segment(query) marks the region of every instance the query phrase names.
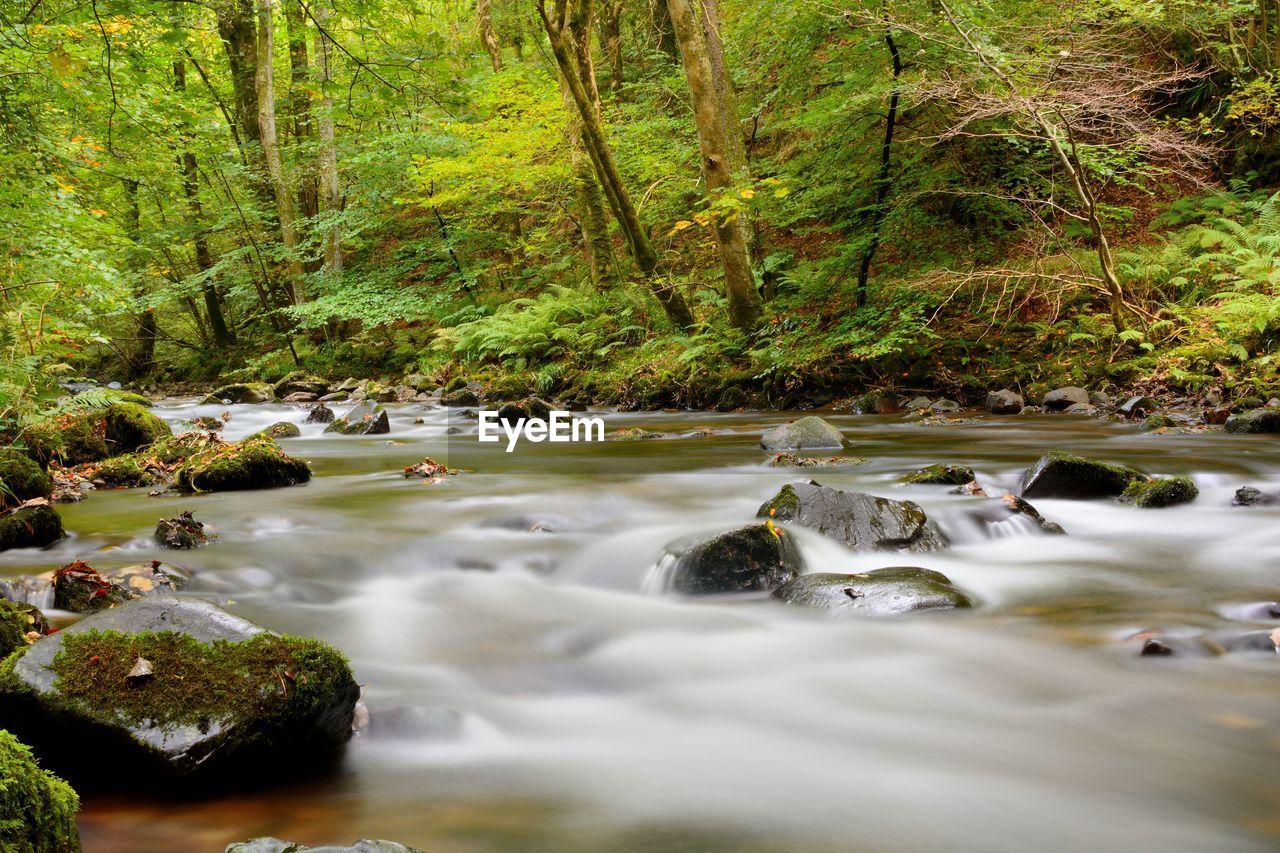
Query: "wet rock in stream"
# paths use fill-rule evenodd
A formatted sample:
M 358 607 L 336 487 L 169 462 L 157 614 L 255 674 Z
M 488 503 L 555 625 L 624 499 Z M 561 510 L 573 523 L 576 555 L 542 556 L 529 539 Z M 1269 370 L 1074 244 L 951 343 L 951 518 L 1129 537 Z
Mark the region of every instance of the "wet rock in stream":
M 1021 413 L 1024 407 L 1024 399 L 1022 395 L 1009 389 L 1003 389 L 989 393 L 986 402 L 986 408 L 990 413 L 1000 415 L 1015 415 Z
M 915 502 L 893 500 L 856 492 L 846 492 L 809 481 L 785 485 L 772 499 L 761 506 L 757 516 L 801 525 L 829 537 L 854 550 L 870 550 L 924 552 L 941 550 L 947 547 L 946 538 Z
M 686 594 L 707 594 L 752 591 L 770 591 L 795 577 L 803 567 L 803 561 L 791 536 L 771 523 L 748 526 L 713 537 L 676 552 L 671 578 L 671 589 Z
M 1276 495 L 1265 493 L 1253 486 L 1245 486 L 1238 489 L 1233 495 L 1232 506 L 1266 506 L 1273 505 L 1280 500 Z
M 325 433 L 338 433 L 344 435 L 369 435 L 388 434 L 390 430 L 388 414 L 382 406 L 367 402 L 356 404 L 342 416 L 333 420 L 325 429 Z
M 1144 474 L 1134 469 L 1059 451 L 1050 451 L 1025 472 L 1022 483 L 1022 496 L 1029 498 L 1091 499 L 1096 498 L 1119 497 L 1131 483 L 1147 480 Z
M 306 424 L 319 423 L 327 424 L 335 421 L 335 413 L 327 406 L 322 401 L 313 406 L 309 411 L 305 421 Z
M 1121 502 L 1144 508 L 1164 508 L 1189 503 L 1197 497 L 1199 492 L 1197 487 L 1191 477 L 1178 477 L 1131 482 L 1120 497 Z
M 961 486 L 975 480 L 975 475 L 973 469 L 967 466 L 946 464 L 934 464 L 919 469 L 902 477 L 901 482 L 905 484 L 930 485 L 944 485 Z
M 283 487 L 309 482 L 312 473 L 304 460 L 285 454 L 275 440 L 262 434 L 255 434 L 238 443 L 214 446 L 191 455 L 176 473 L 176 484 L 180 490 L 191 492 L 244 490 Z
M 424 853 L 421 850 L 391 841 L 362 839 L 349 846 L 326 845 L 322 847 L 312 847 L 271 837 L 260 837 L 243 842 L 230 844 L 225 849 L 224 853 Z
M 199 548 L 210 543 L 213 538 L 206 530 L 203 523 L 194 519 L 193 512 L 186 511 L 173 518 L 159 520 L 154 533 L 154 541 L 163 548 L 179 550 Z
M 1258 408 L 1231 417 L 1226 421 L 1225 428 L 1226 432 L 1237 434 L 1255 434 L 1280 432 L 1280 408 Z
M 271 402 L 275 397 L 275 392 L 272 386 L 266 383 L 237 383 L 220 387 L 214 390 L 201 400 L 202 405 L 230 403 L 235 404 L 261 404 Z
M 776 427 L 765 432 L 760 441 L 760 448 L 769 451 L 828 450 L 841 450 L 848 444 L 838 429 L 823 419 L 815 416 L 807 416 L 796 421 Z
M 247 779 L 264 780 L 306 770 L 330 759 L 349 740 L 359 689 L 343 656 L 319 641 L 278 635 L 202 601 L 154 595 L 94 614 L 20 651 L 0 685 L 0 724 L 24 738 L 53 767 L 74 777 L 135 782 L 177 792 L 194 785 L 243 785 Z M 142 659 L 152 667 L 148 678 L 129 678 Z
M 786 583 L 774 592 L 774 596 L 789 604 L 824 609 L 840 615 L 890 616 L 929 610 L 941 610 L 972 607 L 973 603 L 966 595 L 954 587 L 948 576 L 936 571 L 915 567 L 890 567 L 862 573 L 849 574 L 819 573 L 800 576 Z
M 1086 389 L 1078 387 L 1066 387 L 1049 391 L 1043 398 L 1041 404 L 1046 411 L 1063 411 L 1074 405 L 1090 405 L 1090 395 Z

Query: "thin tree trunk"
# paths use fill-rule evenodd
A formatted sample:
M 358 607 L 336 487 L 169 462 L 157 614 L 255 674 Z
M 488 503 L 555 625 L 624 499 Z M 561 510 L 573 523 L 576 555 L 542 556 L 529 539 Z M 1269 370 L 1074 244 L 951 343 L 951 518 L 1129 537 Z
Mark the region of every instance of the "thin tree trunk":
M 861 259 L 856 290 L 856 298 L 858 307 L 865 306 L 870 269 L 881 242 L 881 228 L 887 213 L 887 203 L 892 184 L 891 177 L 892 149 L 896 127 L 900 96 L 899 80 L 902 70 L 900 53 L 892 34 L 891 26 L 886 18 L 884 38 L 891 57 L 893 85 L 886 117 L 885 132 L 881 148 L 880 165 L 871 225 L 870 239 Z
M 602 0 L 602 5 L 599 15 L 602 47 L 608 60 L 610 72 L 610 90 L 616 102 L 623 100 L 624 69 L 622 48 L 621 21 L 624 5 L 623 0 Z
M 700 143 L 702 173 L 709 198 L 713 200 L 718 192 L 732 192 L 736 183 L 730 160 L 729 123 L 715 80 L 715 73 L 699 18 L 699 0 L 667 0 L 684 66 Z M 730 319 L 735 327 L 750 330 L 758 324 L 763 308 L 751 264 L 745 232 L 736 216 L 728 219 L 716 215 L 713 223 L 724 271 Z
M 498 72 L 503 70 L 503 62 L 500 45 L 495 32 L 492 15 L 492 0 L 476 0 L 476 13 L 479 38 L 483 47 L 489 55 L 494 71 Z
M 227 0 L 215 6 L 217 10 L 217 25 L 229 66 L 235 115 L 240 125 L 246 162 L 251 164 L 253 174 L 252 187 L 263 209 L 269 212 L 274 204 L 274 195 L 262 156 L 261 145 L 262 134 L 260 125 L 257 94 L 258 52 L 253 0 Z
M 665 0 L 649 0 L 649 14 L 657 48 L 673 59 L 678 59 L 678 48 L 669 10 Z
M 580 220 L 586 254 L 593 284 L 599 288 L 616 279 L 616 262 L 608 232 L 604 198 L 594 173 L 583 136 L 583 125 L 564 75 L 558 75 L 562 97 L 568 117 L 566 135 L 569 141 L 569 151 L 580 212 Z
M 320 107 L 317 118 L 317 128 L 319 139 L 319 161 L 321 200 L 330 223 L 325 239 L 324 254 L 324 268 L 332 274 L 341 271 L 343 263 L 341 223 L 339 217 L 342 206 L 342 193 L 338 169 L 333 112 L 334 106 L 327 89 L 331 83 L 331 46 L 325 32 L 330 13 L 327 2 L 316 2 L 312 7 L 318 31 L 316 46 L 316 79 L 321 91 Z
M 588 90 L 577 63 L 577 49 L 570 41 L 568 0 L 556 0 L 554 16 L 546 7 L 546 0 L 538 0 L 537 7 L 547 33 L 554 57 L 565 80 L 583 123 L 583 136 L 596 176 L 617 218 L 633 258 L 673 325 L 683 330 L 691 329 L 695 321 L 682 295 L 672 286 L 657 280 L 658 260 L 615 162 L 591 94 Z M 575 4 L 574 11 L 581 12 L 580 4 Z
M 257 0 L 258 19 L 257 50 L 258 57 L 256 83 L 258 106 L 258 120 L 264 159 L 274 198 L 290 280 L 287 289 L 291 301 L 296 305 L 303 300 L 302 287 L 303 269 L 299 254 L 299 245 L 293 199 L 286 181 L 279 149 L 275 105 L 274 73 L 272 60 L 274 48 L 273 0 Z
M 234 338 L 226 323 L 220 299 L 210 272 L 214 263 L 203 225 L 203 211 L 199 197 L 198 166 L 195 154 L 190 148 L 189 134 L 183 133 L 183 149 L 179 158 L 184 195 L 186 199 L 190 223 L 193 230 L 193 240 L 197 266 L 202 275 L 201 287 L 209 326 L 214 344 L 220 348 L 234 343 Z M 186 92 L 186 68 L 184 59 L 178 58 L 174 63 L 175 91 Z
M 135 278 L 133 293 L 135 299 L 141 300 L 147 296 L 143 283 L 146 270 L 145 260 L 140 243 L 141 237 L 140 210 L 138 198 L 138 180 L 127 179 L 123 181 L 126 200 L 126 222 L 125 233 L 130 242 L 129 259 L 130 272 Z M 136 378 L 149 372 L 155 365 L 155 348 L 158 330 L 154 308 L 147 307 L 137 314 L 137 339 L 135 348 L 129 357 L 129 374 L 131 378 Z
M 289 95 L 290 116 L 292 120 L 294 139 L 299 146 L 304 147 L 311 141 L 313 134 L 312 110 L 309 89 L 311 74 L 307 43 L 307 27 L 301 0 L 285 0 L 291 73 Z M 307 219 L 314 218 L 318 210 L 318 183 L 316 174 L 309 168 L 299 168 L 297 176 L 297 209 L 300 216 Z M 306 162 L 306 157 L 301 157 L 298 162 Z

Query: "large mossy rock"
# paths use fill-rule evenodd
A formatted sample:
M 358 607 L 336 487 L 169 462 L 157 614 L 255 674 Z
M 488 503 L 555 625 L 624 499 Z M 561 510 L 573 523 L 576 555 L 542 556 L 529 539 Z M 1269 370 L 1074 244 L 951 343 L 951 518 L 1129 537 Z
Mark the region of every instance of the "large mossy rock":
M 202 601 L 164 595 L 143 598 L 94 614 L 14 655 L 0 667 L 0 723 L 20 735 L 53 765 L 74 778 L 135 778 L 158 788 L 177 783 L 227 782 L 236 784 L 282 774 L 332 758 L 350 738 L 359 689 L 343 656 L 320 641 L 278 635 Z
M 293 371 L 275 383 L 273 390 L 275 397 L 283 399 L 294 393 L 307 393 L 314 394 L 318 397 L 327 393 L 329 389 L 328 381 L 318 376 L 301 371 Z
M 1165 508 L 1192 502 L 1199 495 L 1198 488 L 1190 477 L 1181 476 L 1171 478 L 1131 482 L 1119 499 L 1123 502 L 1144 508 Z
M 1280 408 L 1260 408 L 1237 415 L 1232 416 L 1226 421 L 1225 432 L 1238 434 L 1261 433 L 1275 433 L 1280 432 Z
M 918 505 L 910 501 L 898 501 L 857 492 L 845 492 L 810 481 L 785 485 L 772 499 L 761 506 L 758 516 L 799 524 L 829 537 L 854 550 L 876 550 L 922 552 L 942 550 L 947 547 L 946 538 Z
M 740 528 L 700 542 L 677 553 L 671 576 L 671 589 L 686 594 L 707 594 L 750 591 L 770 591 L 796 576 L 803 567 L 802 559 L 791 536 L 769 523 Z
M 847 443 L 839 430 L 823 419 L 815 416 L 808 416 L 766 431 L 760 441 L 760 447 L 767 451 L 832 450 L 844 449 Z
M 275 393 L 273 387 L 267 383 L 237 383 L 220 387 L 214 390 L 201 401 L 202 405 L 210 404 L 219 405 L 224 403 L 243 404 L 257 404 L 268 403 L 275 399 Z
M 1025 472 L 1022 483 L 1022 496 L 1029 498 L 1093 499 L 1120 496 L 1131 483 L 1146 481 L 1146 476 L 1137 470 L 1060 451 L 1050 451 Z
M 111 454 L 105 436 L 105 421 L 100 410 L 86 412 L 68 413 L 43 420 L 26 428 L 22 436 L 29 449 L 30 455 L 43 466 L 54 460 L 68 467 L 90 462 L 95 462 L 106 458 Z
M 52 494 L 53 484 L 51 477 L 26 455 L 10 448 L 0 448 L 0 507 L 13 506 L 34 498 L 48 497 Z
M 362 839 L 349 846 L 337 846 L 309 847 L 298 843 L 285 841 L 272 837 L 261 837 L 238 843 L 229 844 L 223 853 L 424 853 L 420 849 L 406 846 L 395 841 Z
M 0 598 L 0 659 L 6 658 L 15 651 L 23 649 L 37 637 L 47 633 L 47 624 L 40 610 L 27 603 L 11 601 L 5 598 Z
M 947 576 L 937 571 L 913 567 L 893 567 L 855 574 L 820 573 L 800 576 L 778 588 L 773 595 L 790 604 L 825 609 L 841 615 L 889 616 L 921 611 L 972 607 L 972 601 L 955 587 Z
M 116 403 L 106 408 L 102 414 L 104 422 L 104 434 L 111 456 L 131 453 L 170 436 L 172 432 L 167 423 L 140 405 L 133 403 Z
M 334 432 L 345 435 L 367 435 L 388 434 L 390 430 L 388 414 L 383 407 L 371 402 L 362 402 L 352 407 L 341 417 L 334 419 L 325 429 L 326 433 Z
M 149 447 L 146 454 L 168 465 L 176 465 L 200 453 L 227 446 L 228 442 L 224 441 L 218 434 L 198 430 L 170 436 Z
M 900 479 L 904 484 L 927 485 L 946 485 L 961 486 L 974 481 L 975 477 L 973 469 L 967 466 L 946 464 L 935 464 L 924 467 L 904 476 Z
M 306 462 L 299 458 L 287 455 L 272 438 L 258 433 L 238 443 L 218 445 L 190 456 L 177 472 L 175 482 L 179 489 L 186 491 L 228 491 L 284 487 L 308 482 L 311 478 L 311 472 Z
M 62 539 L 65 534 L 61 518 L 55 509 L 49 505 L 22 507 L 16 511 L 0 516 L 0 551 L 19 548 L 38 547 L 47 547 Z
M 79 803 L 77 794 L 67 783 L 40 767 L 29 749 L 8 732 L 0 729 L 0 849 L 8 853 L 73 853 L 81 849 L 76 819 Z

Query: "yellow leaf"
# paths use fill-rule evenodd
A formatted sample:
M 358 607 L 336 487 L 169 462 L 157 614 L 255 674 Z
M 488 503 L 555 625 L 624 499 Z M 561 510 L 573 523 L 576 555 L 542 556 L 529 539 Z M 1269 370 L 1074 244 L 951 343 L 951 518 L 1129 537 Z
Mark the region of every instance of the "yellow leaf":
M 775 197 L 779 198 L 783 198 L 789 194 L 789 189 L 785 187 L 781 187 L 774 192 Z
M 755 190 L 751 189 L 745 189 L 740 192 L 740 197 L 744 199 L 749 199 L 753 198 L 755 194 Z
M 688 220 L 683 220 L 676 222 L 672 230 L 674 232 L 682 231 L 692 226 L 694 223 Z
M 90 213 L 95 216 L 102 216 L 106 215 L 106 211 L 101 209 L 90 209 Z

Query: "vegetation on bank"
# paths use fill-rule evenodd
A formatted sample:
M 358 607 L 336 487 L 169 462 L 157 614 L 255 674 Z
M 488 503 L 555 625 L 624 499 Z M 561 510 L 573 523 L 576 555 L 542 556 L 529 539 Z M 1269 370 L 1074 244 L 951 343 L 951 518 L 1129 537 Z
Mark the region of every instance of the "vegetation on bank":
M 1280 9 L 1273 3 L 973 0 L 805 3 L 733 0 L 507 0 L 343 5 L 248 0 L 202 5 L 104 0 L 93 7 L 54 1 L 3 18 L 0 46 L 0 215 L 11 225 L 0 238 L 0 426 L 10 433 L 38 416 L 57 414 L 55 380 L 81 375 L 141 383 L 273 381 L 300 367 L 333 379 L 424 374 L 443 385 L 458 380 L 628 405 L 802 405 L 878 387 L 929 388 L 968 398 L 995 387 L 1145 385 L 1239 396 L 1280 393 L 1274 359 L 1280 320 L 1278 228 Z

